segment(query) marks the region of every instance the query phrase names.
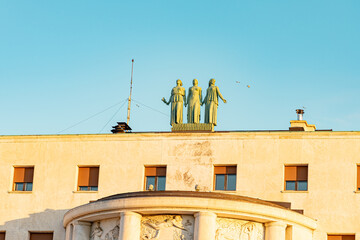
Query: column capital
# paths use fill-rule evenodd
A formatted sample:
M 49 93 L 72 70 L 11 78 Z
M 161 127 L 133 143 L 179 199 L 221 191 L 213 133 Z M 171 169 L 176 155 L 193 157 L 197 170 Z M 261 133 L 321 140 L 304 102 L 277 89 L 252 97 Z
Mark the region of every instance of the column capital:
M 89 222 L 74 220 L 76 221 L 73 221 L 74 226 L 73 231 L 72 238 L 70 239 L 83 240 L 88 240 L 90 235 L 91 229 L 91 223 Z
M 142 215 L 138 213 L 130 211 L 123 211 L 125 212 L 121 212 L 120 215 L 121 219 L 122 217 L 131 216 L 136 217 L 140 219 L 142 218 Z
M 287 226 L 287 224 L 281 221 L 272 221 L 274 222 L 269 222 L 265 223 L 265 227 L 274 227 L 272 226 L 277 227 L 275 226 L 286 228 Z
M 216 220 L 217 216 L 215 213 L 208 211 L 201 211 L 194 214 L 195 219 L 194 234 L 194 240 L 215 240 L 216 230 Z
M 141 227 L 141 221 L 142 215 L 131 211 L 125 211 L 120 213 L 120 225 L 119 240 L 129 240 L 140 239 Z
M 215 213 L 206 211 L 200 211 L 202 212 L 198 212 L 194 214 L 195 219 L 196 218 L 201 216 L 210 217 L 216 218 L 217 216 Z
M 285 240 L 286 238 L 286 230 L 287 224 L 281 221 L 275 221 L 271 222 L 265 223 L 265 240 Z
M 90 222 L 81 221 L 75 220 L 77 221 L 73 221 L 72 224 L 75 225 L 92 226 L 91 225 L 93 224 Z

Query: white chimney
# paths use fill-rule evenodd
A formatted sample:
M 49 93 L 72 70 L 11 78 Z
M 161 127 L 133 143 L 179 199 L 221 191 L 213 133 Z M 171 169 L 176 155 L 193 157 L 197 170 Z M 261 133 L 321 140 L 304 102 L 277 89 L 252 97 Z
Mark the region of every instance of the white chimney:
M 297 116 L 297 120 L 300 121 L 304 120 L 303 119 L 304 110 L 302 109 L 296 109 Z

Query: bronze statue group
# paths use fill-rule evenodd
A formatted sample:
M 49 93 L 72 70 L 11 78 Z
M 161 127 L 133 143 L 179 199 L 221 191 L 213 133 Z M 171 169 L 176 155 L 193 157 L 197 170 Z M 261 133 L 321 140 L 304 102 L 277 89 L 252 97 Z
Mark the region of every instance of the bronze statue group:
M 219 101 L 218 98 L 222 99 L 225 104 L 226 101 L 221 94 L 218 87 L 215 84 L 215 79 L 210 79 L 208 88 L 204 99 L 202 99 L 202 89 L 198 85 L 198 80 L 196 79 L 193 80 L 193 86 L 189 88 L 188 96 L 186 96 L 186 92 L 184 87 L 182 87 L 182 82 L 179 78 L 176 82 L 177 86 L 172 89 L 171 94 L 169 101 L 162 97 L 162 101 L 168 105 L 171 103 L 171 116 L 170 125 L 183 123 L 183 106 L 187 107 L 187 123 L 200 123 L 200 107 L 205 103 L 205 118 L 204 123 L 208 123 L 216 125 L 217 119 L 217 109 Z

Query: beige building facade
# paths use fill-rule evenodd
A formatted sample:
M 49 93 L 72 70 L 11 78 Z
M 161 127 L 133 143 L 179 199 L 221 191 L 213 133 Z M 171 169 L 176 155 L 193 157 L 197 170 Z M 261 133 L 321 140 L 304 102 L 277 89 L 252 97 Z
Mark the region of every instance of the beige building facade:
M 239 132 L 181 133 L 168 132 L 83 135 L 0 136 L 0 239 L 12 240 L 25 239 L 87 240 L 134 239 L 190 239 L 293 240 L 360 239 L 360 203 L 358 167 L 360 163 L 360 132 L 304 131 L 245 131 Z

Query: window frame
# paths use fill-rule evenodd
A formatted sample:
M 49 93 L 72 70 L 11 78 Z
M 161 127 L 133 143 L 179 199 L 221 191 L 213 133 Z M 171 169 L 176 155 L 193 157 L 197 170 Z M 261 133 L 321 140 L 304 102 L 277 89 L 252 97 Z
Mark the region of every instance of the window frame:
M 77 171 L 76 188 L 76 192 L 98 192 L 99 187 L 100 173 L 100 166 L 98 165 L 78 165 L 77 167 Z M 91 168 L 97 168 L 97 186 L 90 186 L 90 183 L 88 183 L 86 187 L 86 185 L 80 185 L 80 179 L 81 175 L 80 170 L 82 168 L 89 168 L 88 178 L 87 181 L 90 182 L 91 180 Z M 86 189 L 80 189 L 82 188 L 88 188 Z M 92 188 L 96 188 L 97 189 L 92 189 Z
M 213 176 L 213 190 L 216 191 L 233 191 L 233 192 L 237 191 L 237 165 L 214 165 L 213 168 L 214 173 Z M 231 175 L 235 175 L 235 190 L 228 190 L 228 176 Z M 216 189 L 217 184 L 216 179 L 217 181 L 217 175 L 224 175 L 224 189 Z
M 284 179 L 283 184 L 284 184 L 284 188 L 283 186 L 285 192 L 307 192 L 309 189 L 309 164 L 285 164 L 283 170 L 284 176 L 283 174 Z M 296 168 L 293 174 L 295 174 L 295 178 L 294 179 L 290 178 L 291 179 L 287 178 L 287 167 L 294 167 Z M 304 177 L 298 177 L 300 171 L 298 168 L 300 167 L 306 167 L 306 180 L 304 180 Z M 299 188 L 299 182 L 306 182 L 306 190 L 298 190 Z M 294 182 L 295 184 L 295 189 L 287 189 L 287 182 Z
M 52 231 L 29 231 L 29 240 L 32 240 L 32 234 L 51 234 L 52 236 L 52 240 L 54 239 L 54 232 Z
M 35 166 L 33 165 L 15 165 L 13 166 L 12 179 L 12 183 L 11 190 L 12 192 L 31 193 L 34 189 L 33 190 L 34 184 L 34 180 Z M 19 177 L 18 175 L 17 177 L 17 170 L 15 169 L 20 169 L 23 168 L 24 170 L 23 176 L 20 177 L 24 179 L 23 181 L 17 181 L 17 180 Z M 32 169 L 31 174 L 31 182 L 25 180 L 30 176 L 26 173 L 26 169 Z M 19 184 L 23 184 L 22 190 L 17 190 L 17 185 Z M 31 190 L 26 190 L 27 186 L 29 186 L 31 183 Z
M 155 177 L 154 190 L 152 191 L 166 191 L 166 181 L 167 169 L 167 165 L 145 165 L 144 168 L 144 191 L 150 191 L 148 190 L 147 181 L 147 177 Z M 160 177 L 165 177 L 165 185 L 164 190 L 158 190 L 158 178 Z M 155 168 L 155 173 L 149 173 L 149 171 L 153 172 L 154 170 L 150 168 Z M 165 172 L 165 174 L 160 173 L 162 172 Z
M 340 237 L 340 239 L 338 240 L 350 240 L 350 239 L 348 237 L 353 237 L 352 238 L 351 240 L 352 240 L 355 240 L 355 234 L 327 234 L 327 240 L 331 240 L 335 240 L 337 238 L 333 239 L 329 238 L 331 239 L 328 238 L 331 237 Z M 348 238 L 343 238 L 344 236 L 345 237 L 346 237 Z

